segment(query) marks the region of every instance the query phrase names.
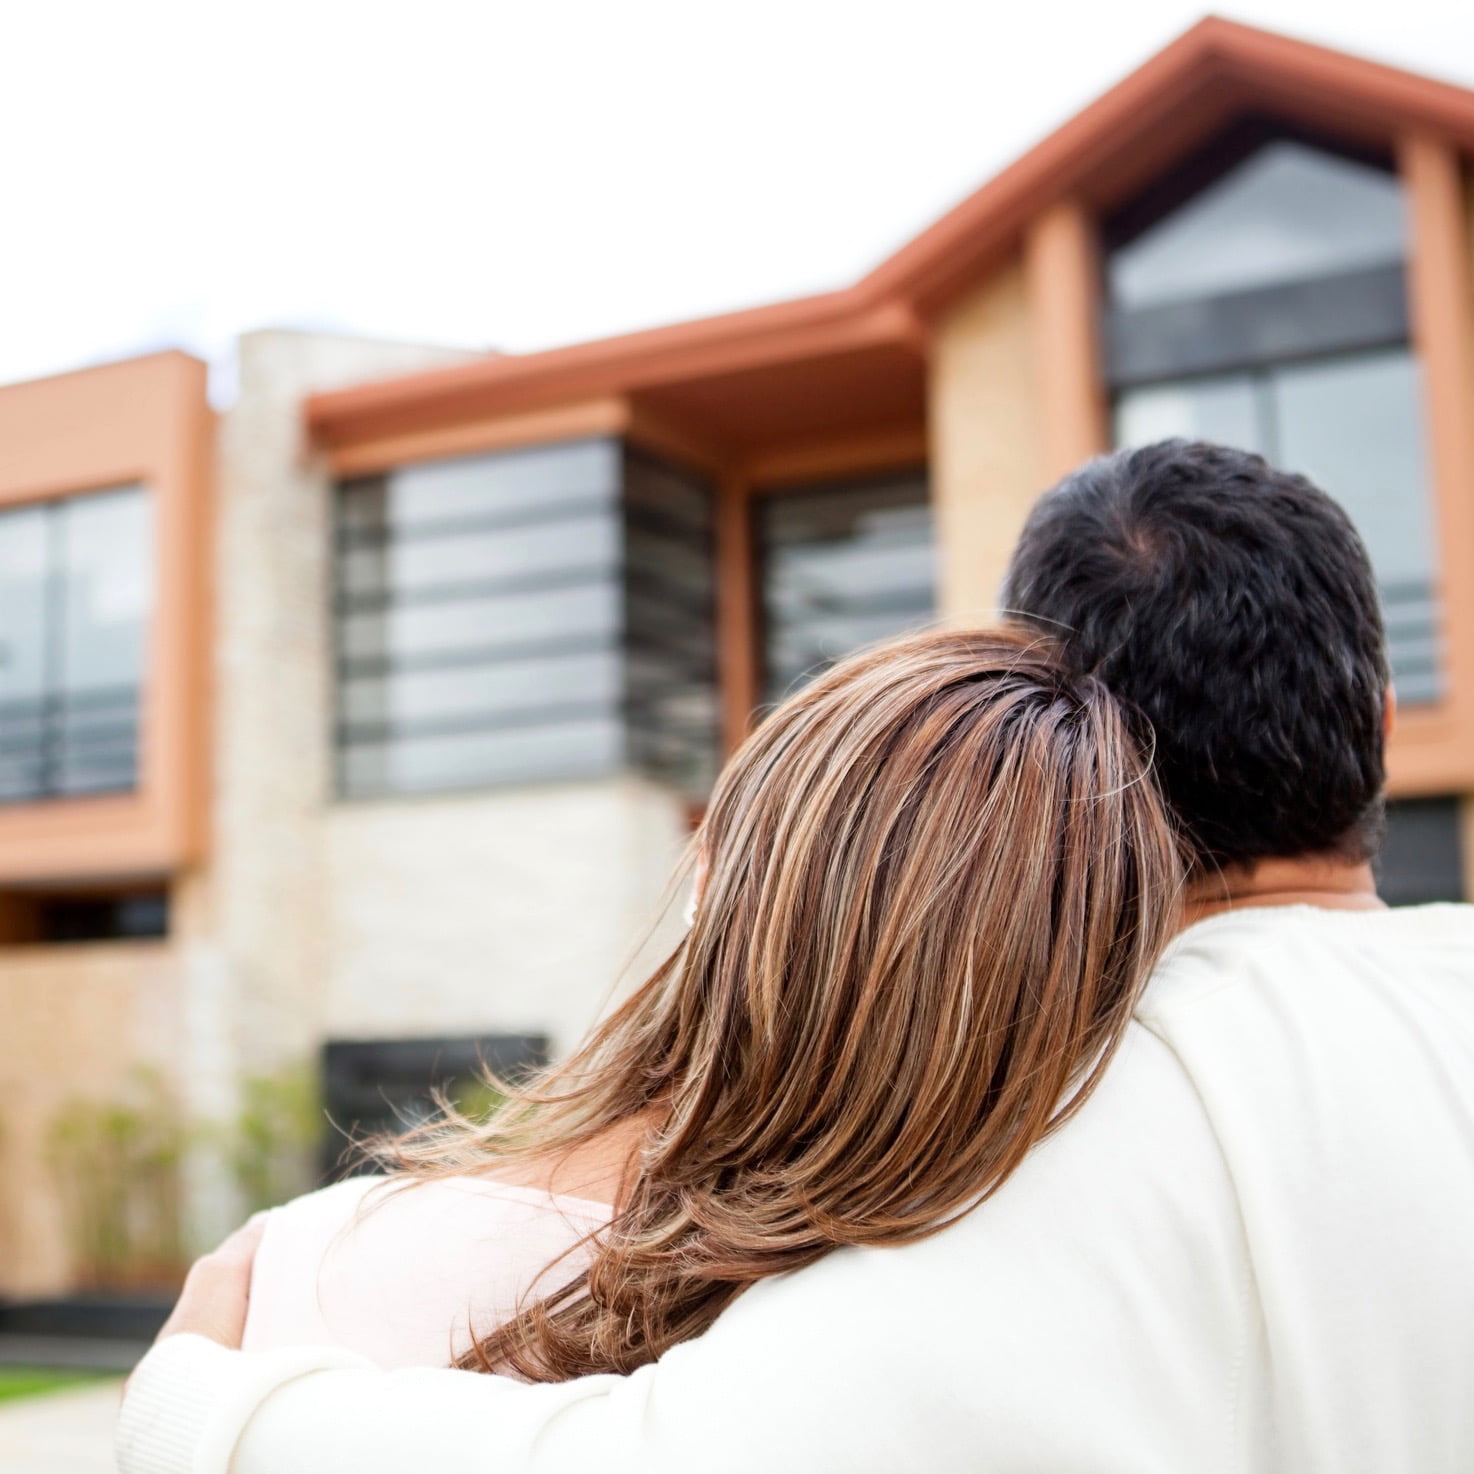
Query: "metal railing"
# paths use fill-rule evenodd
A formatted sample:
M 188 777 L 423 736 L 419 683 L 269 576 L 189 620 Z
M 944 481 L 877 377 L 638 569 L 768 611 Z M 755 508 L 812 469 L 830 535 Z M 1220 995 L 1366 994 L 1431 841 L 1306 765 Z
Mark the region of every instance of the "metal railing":
M 128 685 L 52 695 L 33 700 L 0 702 L 0 803 L 26 802 L 44 798 L 126 791 L 136 788 L 138 775 L 140 689 Z

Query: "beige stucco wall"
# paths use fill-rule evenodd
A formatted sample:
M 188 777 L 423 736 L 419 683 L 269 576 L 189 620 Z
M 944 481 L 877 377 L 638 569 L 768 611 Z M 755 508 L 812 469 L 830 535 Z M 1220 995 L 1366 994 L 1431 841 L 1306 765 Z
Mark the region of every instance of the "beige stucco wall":
M 131 1073 L 143 1064 L 172 1079 L 184 1046 L 186 975 L 181 947 L 162 942 L 7 949 L 0 961 L 0 1016 L 4 1021 L 4 1044 L 0 1051 L 0 1172 L 0 1296 L 42 1296 L 68 1289 L 72 1282 L 71 1246 L 62 1211 L 50 1144 L 56 1116 L 75 1100 L 106 1101 L 124 1094 Z
M 558 1049 L 570 1045 L 592 1020 L 649 922 L 687 834 L 681 805 L 669 792 L 637 778 L 538 786 L 451 797 L 338 805 L 329 818 L 327 851 L 328 989 L 325 1022 L 332 1035 L 345 1038 L 445 1033 L 548 1032 Z
M 1009 553 L 1030 505 L 1043 488 L 1042 419 L 1034 337 L 1024 266 L 1012 261 L 954 306 L 934 328 L 929 385 L 930 476 L 939 547 L 939 606 L 943 614 L 967 622 L 990 619 L 996 611 L 998 589 Z

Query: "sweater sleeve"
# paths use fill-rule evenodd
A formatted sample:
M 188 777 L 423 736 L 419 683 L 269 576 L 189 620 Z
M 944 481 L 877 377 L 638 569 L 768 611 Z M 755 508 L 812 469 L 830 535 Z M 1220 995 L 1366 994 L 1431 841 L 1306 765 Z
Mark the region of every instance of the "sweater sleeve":
M 904 1436 L 916 1403 L 890 1381 L 878 1332 L 856 1337 L 857 1320 L 777 1282 L 744 1296 L 710 1332 L 628 1376 L 595 1376 L 560 1384 L 532 1385 L 506 1378 L 446 1369 L 384 1371 L 326 1348 L 243 1354 L 185 1334 L 163 1341 L 139 1366 L 125 1403 L 118 1446 L 121 1474 L 322 1474 L 323 1469 L 352 1469 L 357 1474 L 414 1474 L 442 1467 L 468 1474 L 604 1474 L 751 1474 L 808 1474 L 815 1468 L 843 1468 L 851 1474 L 949 1474 L 974 1467 L 965 1443 L 931 1437 L 923 1459 Z
M 333 1349 L 238 1353 L 183 1334 L 163 1341 L 142 1363 L 125 1403 L 119 1461 L 123 1474 L 423 1474 L 431 1469 L 476 1474 L 955 1474 L 1130 1470 L 1137 1474 L 1244 1467 L 1222 1430 L 1234 1428 L 1241 1366 L 1255 1325 L 1238 1203 L 1205 1120 L 1183 1093 L 1181 1066 L 1164 1046 L 1143 1035 L 1127 1061 L 1153 1075 L 1128 1089 L 1108 1077 L 1086 1111 L 1037 1149 L 1003 1191 L 947 1231 L 903 1247 L 842 1249 L 801 1270 L 754 1284 L 703 1334 L 631 1374 L 539 1385 L 451 1369 L 379 1370 Z
M 119 1417 L 116 1440 L 117 1463 L 122 1474 L 193 1474 L 197 1470 L 227 1470 L 241 1430 L 263 1399 L 293 1379 L 316 1371 L 371 1366 L 363 1358 L 329 1347 L 304 1347 L 253 1354 L 230 1351 L 213 1341 L 193 1334 L 178 1334 L 159 1342 L 138 1365 L 129 1381 Z

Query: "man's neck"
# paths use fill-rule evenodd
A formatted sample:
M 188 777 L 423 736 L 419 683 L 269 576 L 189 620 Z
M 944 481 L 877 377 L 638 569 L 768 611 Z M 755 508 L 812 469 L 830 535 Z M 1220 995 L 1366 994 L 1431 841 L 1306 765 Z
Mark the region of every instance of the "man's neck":
M 1267 859 L 1252 867 L 1229 867 L 1189 882 L 1184 905 L 1184 926 L 1225 911 L 1256 907 L 1305 905 L 1334 910 L 1382 909 L 1384 905 L 1377 893 L 1370 864 L 1351 864 L 1333 857 L 1317 856 L 1289 859 Z

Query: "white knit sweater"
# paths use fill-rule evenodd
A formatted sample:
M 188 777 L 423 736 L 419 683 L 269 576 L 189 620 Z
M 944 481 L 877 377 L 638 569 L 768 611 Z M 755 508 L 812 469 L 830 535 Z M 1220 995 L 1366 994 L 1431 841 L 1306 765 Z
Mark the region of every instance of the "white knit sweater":
M 540 1387 L 450 1370 L 384 1372 L 331 1347 L 242 1354 L 187 1335 L 163 1341 L 137 1371 L 120 1421 L 119 1456 L 123 1474 L 419 1474 L 432 1469 L 474 1474 L 975 1474 L 1230 1474 L 1467 1474 L 1474 1466 L 1474 912 L 1462 906 L 1351 914 L 1292 908 L 1236 912 L 1191 927 L 1157 971 L 1122 1053 L 1081 1115 L 1038 1149 L 995 1198 L 944 1234 L 902 1249 L 846 1251 L 748 1292 L 706 1335 L 635 1374 Z

